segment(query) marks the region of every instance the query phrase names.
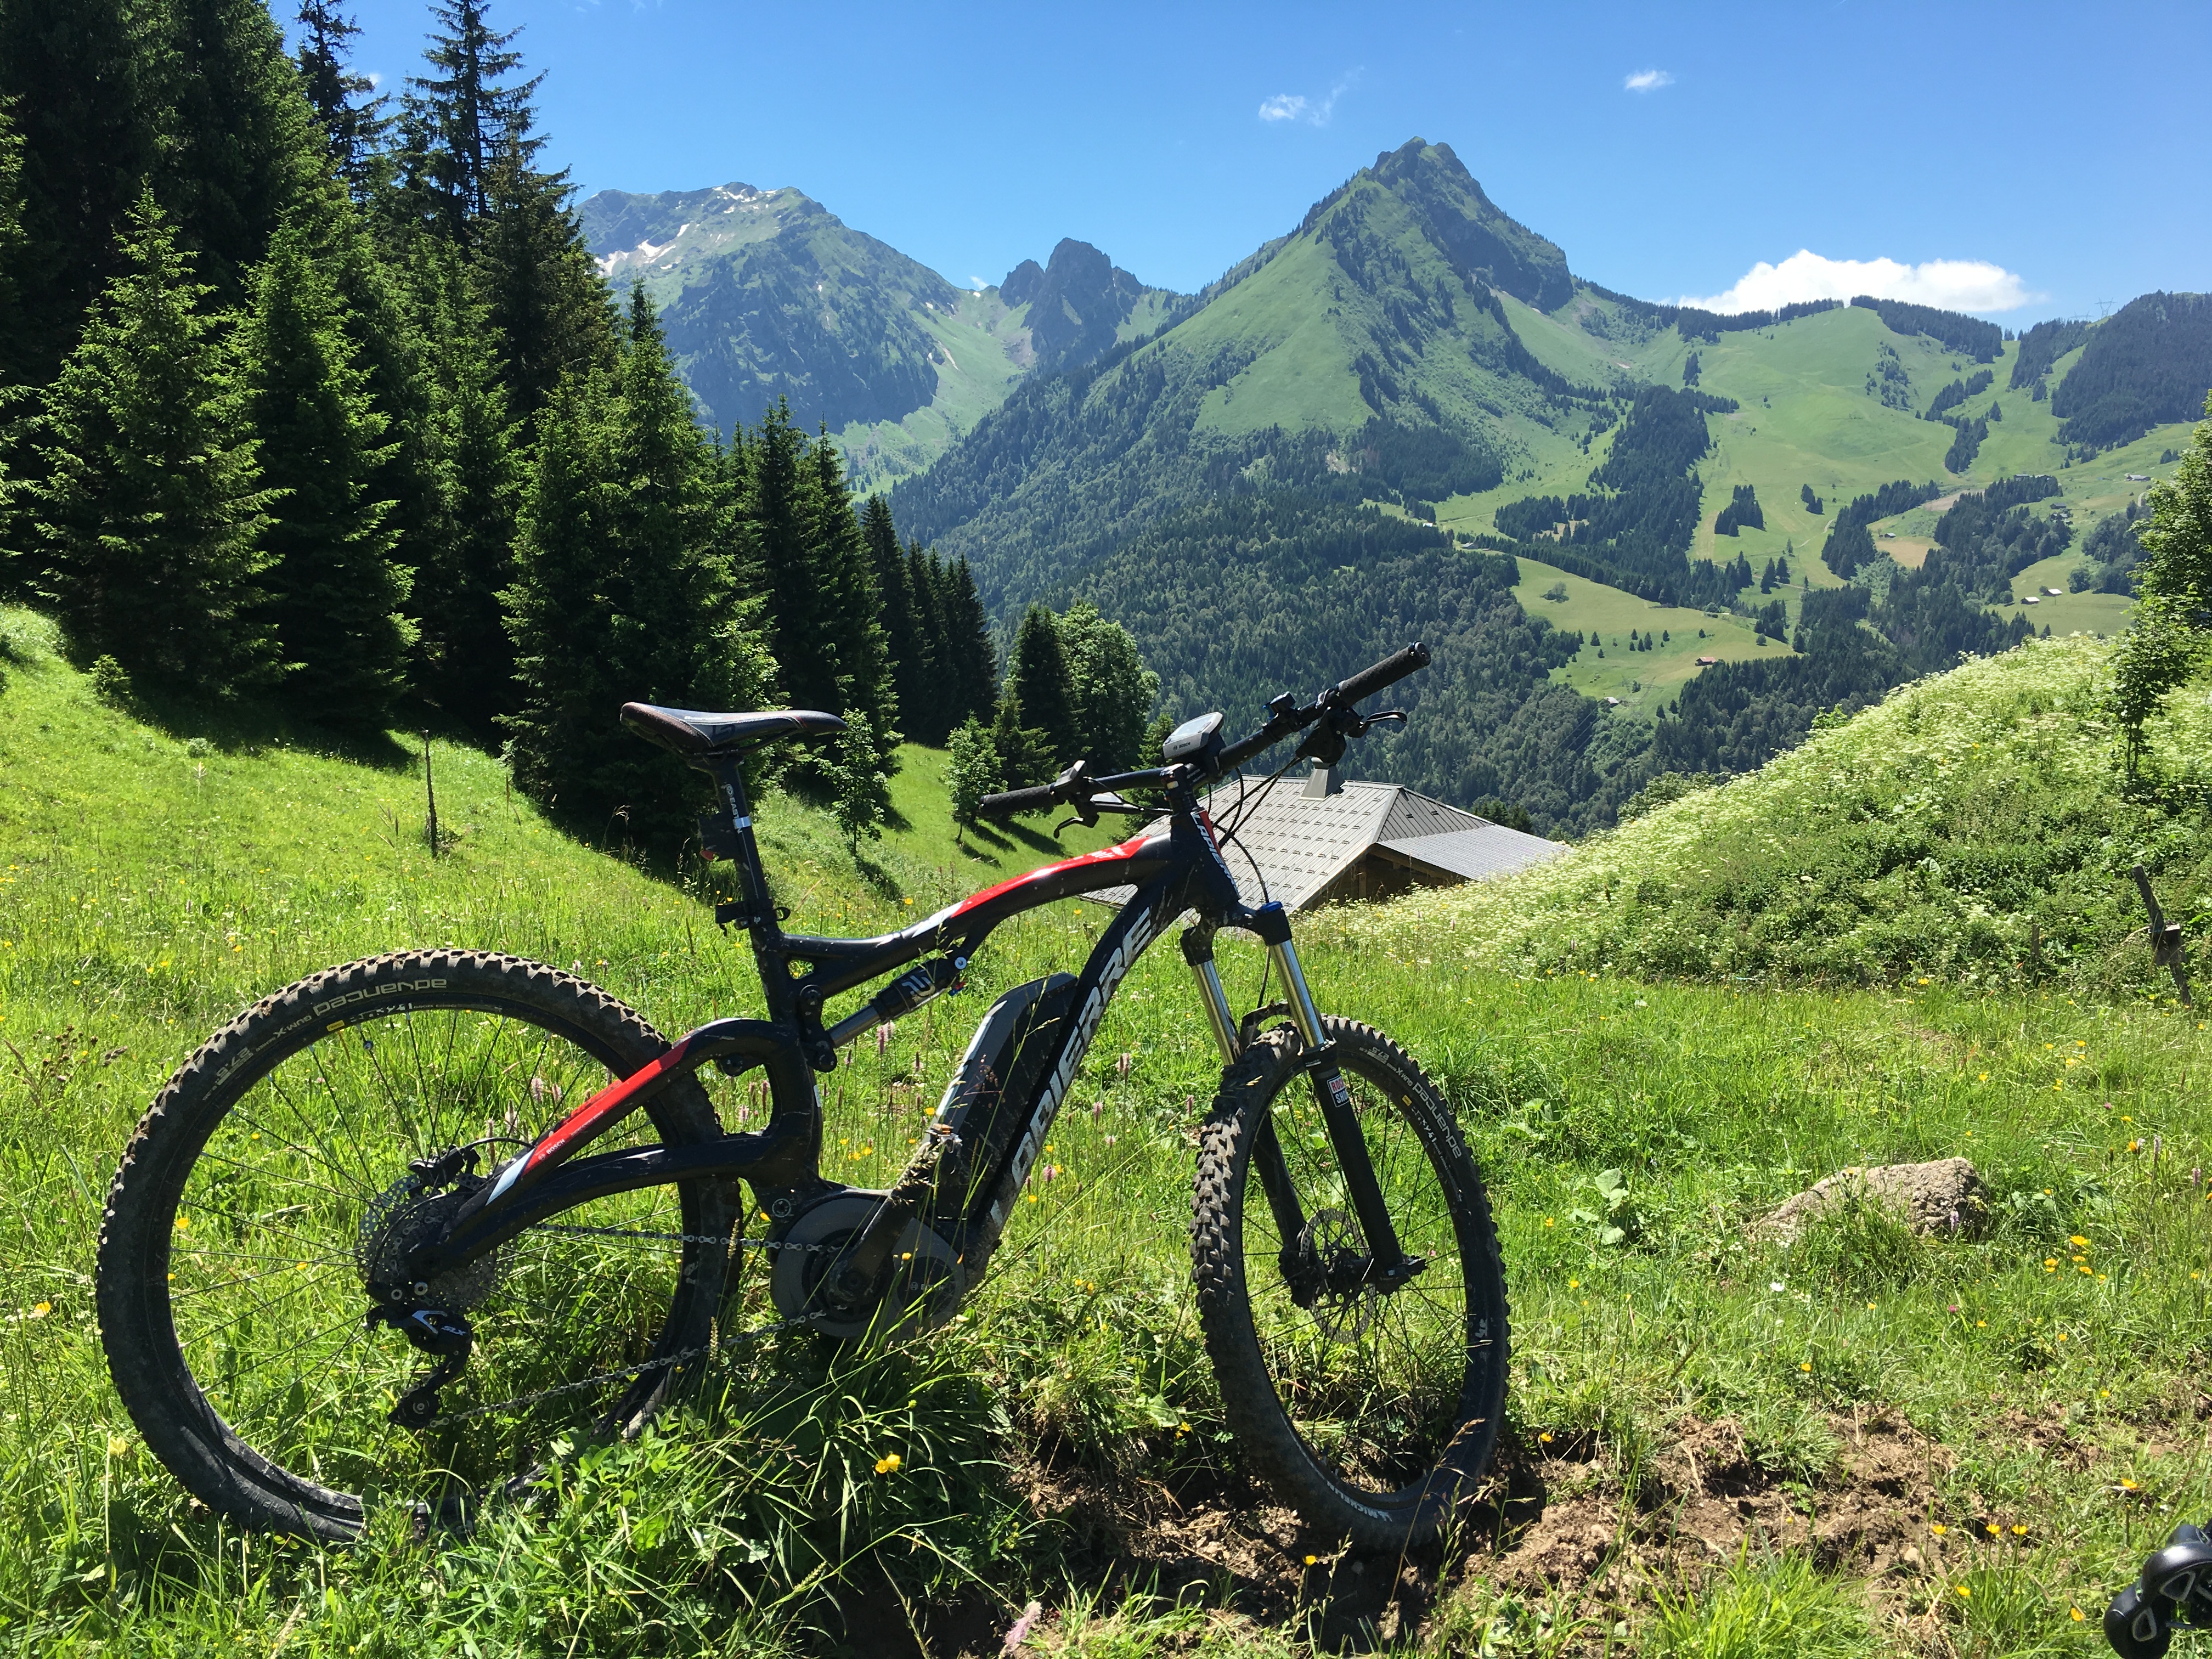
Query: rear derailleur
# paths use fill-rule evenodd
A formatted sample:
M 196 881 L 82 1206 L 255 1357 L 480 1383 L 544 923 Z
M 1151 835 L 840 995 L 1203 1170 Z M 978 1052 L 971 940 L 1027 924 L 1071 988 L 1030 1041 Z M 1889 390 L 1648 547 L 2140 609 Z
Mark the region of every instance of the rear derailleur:
M 485 1182 L 473 1173 L 478 1157 L 475 1147 L 461 1147 L 411 1163 L 407 1174 L 372 1202 L 362 1222 L 356 1258 L 372 1304 L 365 1317 L 366 1330 L 386 1325 L 399 1332 L 413 1347 L 439 1362 L 399 1398 L 389 1418 L 398 1427 L 423 1428 L 439 1415 L 441 1389 L 459 1376 L 473 1351 L 473 1333 L 465 1312 L 486 1299 L 496 1282 L 501 1264 L 495 1251 L 428 1281 L 409 1280 L 403 1269 L 415 1252 L 441 1237 L 457 1211 Z

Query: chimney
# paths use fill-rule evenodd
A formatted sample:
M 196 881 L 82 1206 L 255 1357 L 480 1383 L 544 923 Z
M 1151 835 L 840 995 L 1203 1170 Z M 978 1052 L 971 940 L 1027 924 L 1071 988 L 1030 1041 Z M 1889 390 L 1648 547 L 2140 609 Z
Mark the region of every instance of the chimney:
M 1316 765 L 1310 772 L 1301 793 L 1307 798 L 1321 798 L 1341 793 L 1342 779 L 1335 768 Z

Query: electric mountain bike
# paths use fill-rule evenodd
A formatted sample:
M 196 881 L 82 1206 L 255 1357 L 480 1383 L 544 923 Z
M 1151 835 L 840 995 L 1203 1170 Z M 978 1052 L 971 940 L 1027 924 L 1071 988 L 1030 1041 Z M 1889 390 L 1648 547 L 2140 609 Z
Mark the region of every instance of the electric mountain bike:
M 115 1386 L 153 1453 L 212 1510 L 247 1526 L 342 1540 L 380 1503 L 464 1519 L 484 1492 L 528 1484 L 577 1436 L 629 1434 L 734 1346 L 788 1330 L 843 1342 L 915 1332 L 945 1322 L 983 1276 L 1108 1003 L 1139 954 L 1174 924 L 1225 1070 L 1200 1139 L 1190 1239 L 1199 1310 L 1226 1419 L 1248 1464 L 1320 1528 L 1371 1550 L 1430 1537 L 1492 1455 L 1507 1376 L 1507 1299 L 1486 1192 L 1446 1101 L 1413 1058 L 1381 1032 L 1316 1008 L 1281 906 L 1243 902 L 1201 793 L 1285 739 L 1322 765 L 1379 720 L 1355 705 L 1429 660 L 1418 644 L 1301 703 L 1285 694 L 1251 736 L 1227 744 L 1218 712 L 1177 727 L 1155 769 L 1097 777 L 1079 761 L 1049 785 L 990 797 L 990 817 L 1064 807 L 1086 823 L 1123 811 L 1149 821 L 1133 838 L 1006 880 L 894 934 L 849 939 L 787 933 L 762 867 L 740 761 L 761 743 L 837 732 L 842 721 L 811 710 L 708 714 L 630 703 L 621 719 L 712 777 L 718 806 L 701 820 L 702 852 L 734 867 L 735 891 L 716 920 L 747 931 L 765 992 L 766 1018 L 720 1018 L 671 1042 L 608 993 L 540 963 L 460 950 L 399 952 L 325 970 L 263 1000 L 206 1042 L 163 1088 L 120 1158 L 98 1244 L 98 1316 Z M 857 1036 L 957 988 L 993 928 L 1035 907 L 1111 887 L 1133 888 L 1081 969 L 1018 985 L 990 1006 L 908 1164 L 886 1191 L 845 1187 L 823 1170 L 823 1108 L 814 1081 Z M 1284 1001 L 1237 1017 L 1224 991 L 1212 944 L 1223 928 L 1256 934 Z M 701 1082 L 706 1066 L 752 1079 L 726 1128 Z M 825 1024 L 828 1000 L 907 969 L 847 1017 Z

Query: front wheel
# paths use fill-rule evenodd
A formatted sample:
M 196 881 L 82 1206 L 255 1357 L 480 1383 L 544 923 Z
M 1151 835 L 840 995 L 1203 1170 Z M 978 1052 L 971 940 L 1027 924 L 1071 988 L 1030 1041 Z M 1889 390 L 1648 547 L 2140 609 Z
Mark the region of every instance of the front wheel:
M 1225 1073 L 1201 1142 L 1191 1239 L 1200 1310 L 1228 1423 L 1252 1466 L 1316 1528 L 1368 1551 L 1393 1551 L 1427 1542 L 1491 1458 L 1502 1417 L 1508 1357 L 1508 1307 L 1503 1271 L 1486 1191 L 1444 1099 L 1409 1055 L 1379 1031 L 1331 1018 L 1322 1022 L 1406 1267 L 1373 1263 L 1354 1192 L 1340 1164 L 1300 1040 L 1287 1026 L 1261 1036 Z

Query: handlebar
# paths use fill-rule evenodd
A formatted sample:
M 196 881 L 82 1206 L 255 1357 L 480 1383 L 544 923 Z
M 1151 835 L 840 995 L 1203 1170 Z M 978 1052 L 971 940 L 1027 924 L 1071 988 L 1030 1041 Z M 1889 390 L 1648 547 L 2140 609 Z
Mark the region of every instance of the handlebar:
M 1431 654 L 1424 644 L 1416 642 L 1318 694 L 1312 704 L 1300 706 L 1286 693 L 1269 702 L 1270 719 L 1249 737 L 1219 750 L 1202 767 L 1188 763 L 1103 777 L 1089 776 L 1085 763 L 1079 761 L 1051 784 L 988 795 L 977 805 L 978 817 L 1002 819 L 1021 813 L 1045 811 L 1060 805 L 1073 805 L 1086 822 L 1095 822 L 1096 794 L 1133 787 L 1166 787 L 1181 781 L 1201 781 L 1226 773 L 1286 738 L 1327 720 L 1334 735 L 1332 750 L 1321 758 L 1328 764 L 1342 751 L 1344 736 L 1357 735 L 1374 721 L 1358 716 L 1352 705 L 1430 665 Z M 1312 741 L 1319 744 L 1330 737 L 1326 732 Z
M 1047 811 L 1060 801 L 1060 785 L 1055 783 L 988 795 L 981 801 L 976 810 L 980 817 L 1003 818 L 1023 813 Z
M 1430 665 L 1431 654 L 1423 643 L 1417 642 L 1345 680 L 1324 696 L 1323 702 L 1331 707 L 1345 707 L 1362 700 Z

